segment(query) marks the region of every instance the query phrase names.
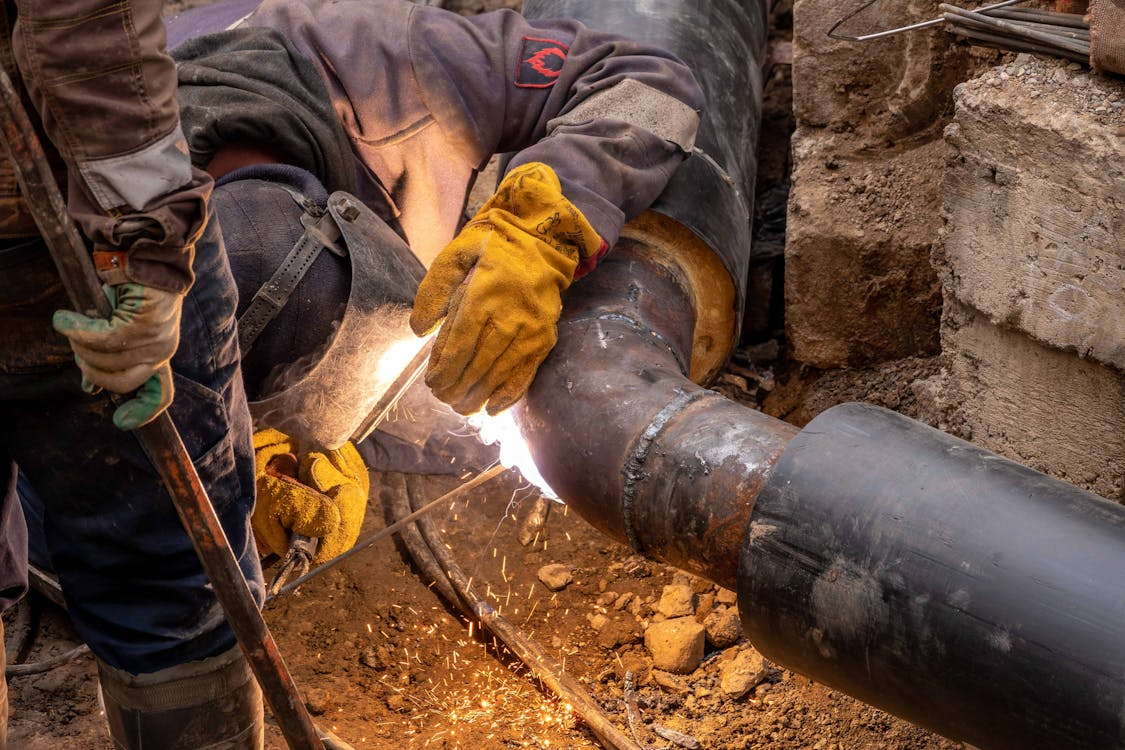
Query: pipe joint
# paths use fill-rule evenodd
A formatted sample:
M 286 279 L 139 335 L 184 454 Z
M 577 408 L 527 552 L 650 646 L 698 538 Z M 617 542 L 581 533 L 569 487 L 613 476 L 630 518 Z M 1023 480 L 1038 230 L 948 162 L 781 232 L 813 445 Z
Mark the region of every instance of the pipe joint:
M 674 390 L 674 396 L 656 415 L 646 428 L 641 432 L 630 451 L 629 456 L 622 471 L 624 477 L 621 506 L 626 538 L 630 547 L 637 553 L 643 554 L 645 550 L 637 531 L 634 516 L 634 507 L 639 484 L 648 477 L 646 462 L 655 442 L 668 424 L 691 404 L 710 394 L 717 395 L 710 391 L 698 390 L 686 390 L 677 386 Z

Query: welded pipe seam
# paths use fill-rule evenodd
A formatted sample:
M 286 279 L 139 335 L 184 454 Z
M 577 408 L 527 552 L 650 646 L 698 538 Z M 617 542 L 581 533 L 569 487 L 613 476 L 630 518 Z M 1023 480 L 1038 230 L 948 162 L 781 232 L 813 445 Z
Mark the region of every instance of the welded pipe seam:
M 672 420 L 689 406 L 707 396 L 721 396 L 713 391 L 703 390 L 688 391 L 677 386 L 674 390 L 675 395 L 655 416 L 634 443 L 622 472 L 624 477 L 621 504 L 624 529 L 630 547 L 639 554 L 644 554 L 644 548 L 636 531 L 634 515 L 638 484 L 650 475 L 643 470 L 654 442 Z

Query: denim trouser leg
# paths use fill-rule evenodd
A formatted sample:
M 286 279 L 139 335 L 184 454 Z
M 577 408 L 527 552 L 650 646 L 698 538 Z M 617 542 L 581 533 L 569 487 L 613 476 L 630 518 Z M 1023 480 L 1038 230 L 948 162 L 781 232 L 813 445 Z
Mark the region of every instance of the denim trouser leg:
M 51 309 L 68 306 L 49 261 L 6 269 L 0 262 L 0 389 L 0 451 L 16 461 L 41 500 L 47 548 L 78 631 L 105 663 L 131 673 L 145 673 L 218 654 L 235 643 L 171 501 L 134 435 L 117 431 L 110 420 L 114 405 L 108 396 L 90 397 L 81 391 L 69 346 L 48 327 Z M 172 362 L 177 393 L 170 411 L 255 595 L 262 599 L 262 576 L 249 525 L 254 493 L 251 423 L 240 376 L 234 314 L 237 294 L 220 237 L 218 221 L 212 221 L 195 252 L 195 283 L 183 306 L 180 346 Z

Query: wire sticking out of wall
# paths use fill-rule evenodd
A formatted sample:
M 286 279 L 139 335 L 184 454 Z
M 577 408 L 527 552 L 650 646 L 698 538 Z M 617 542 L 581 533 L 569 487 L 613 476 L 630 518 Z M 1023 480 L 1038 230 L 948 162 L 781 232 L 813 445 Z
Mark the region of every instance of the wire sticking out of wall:
M 942 26 L 949 32 L 975 45 L 1011 51 L 1048 55 L 1090 64 L 1091 28 L 1083 15 L 1050 11 L 1031 8 L 1012 7 L 1025 0 L 1007 0 L 972 10 L 944 3 L 940 5 L 941 17 L 896 28 L 855 35 L 839 33 L 840 27 L 873 6 L 879 0 L 870 0 L 836 22 L 827 33 L 830 38 L 852 42 L 865 42 L 889 37 L 910 31 Z

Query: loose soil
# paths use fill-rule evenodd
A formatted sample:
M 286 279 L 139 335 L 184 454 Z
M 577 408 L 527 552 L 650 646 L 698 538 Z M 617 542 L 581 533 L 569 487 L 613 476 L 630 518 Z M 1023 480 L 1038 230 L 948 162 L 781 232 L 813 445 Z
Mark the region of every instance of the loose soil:
M 538 494 L 510 472 L 461 502 L 442 507 L 435 515 L 453 556 L 472 579 L 474 589 L 549 654 L 559 660 L 621 730 L 630 732 L 626 708 L 625 673 L 633 673 L 639 721 L 633 727 L 644 747 L 674 747 L 842 750 L 946 750 L 962 747 L 775 665 L 769 665 L 762 681 L 743 695 L 728 695 L 721 686 L 722 669 L 753 646 L 743 640 L 720 647 L 709 641 L 702 664 L 688 675 L 655 672 L 643 638 L 646 627 L 664 618 L 657 610 L 665 586 L 690 585 L 694 618 L 734 612 L 734 594 L 637 555 L 600 534 L 560 504 L 550 504 L 545 525 L 524 545 L 518 537 Z M 586 725 L 490 636 L 444 603 L 394 542 L 387 538 L 266 608 L 265 616 L 314 718 L 358 748 L 599 748 Z M 819 372 L 788 361 L 783 341 L 764 319 L 753 344 L 742 346 L 714 388 L 749 406 L 802 425 L 822 409 L 845 400 L 870 400 L 924 419 L 926 382 L 937 370 L 933 358 L 915 358 L 864 370 Z M 43 674 L 13 678 L 10 687 L 10 747 L 111 749 L 98 707 L 95 666 L 89 654 Z M 38 661 L 64 652 L 79 643 L 63 612 L 34 594 L 5 619 L 9 647 L 27 638 L 32 605 L 42 614 L 26 661 Z M 791 130 L 788 67 L 778 66 L 771 77 L 764 121 Z M 783 145 L 764 160 L 759 195 L 784 195 L 787 167 Z M 413 477 L 410 484 L 428 499 L 459 484 L 455 477 Z M 551 591 L 539 580 L 538 571 L 549 563 L 565 566 L 573 579 L 562 590 Z M 446 4 L 464 14 L 520 4 L 501 0 L 472 0 Z M 378 493 L 373 491 L 364 536 L 385 526 Z M 403 476 L 375 475 L 372 487 L 403 487 Z M 286 746 L 276 725 L 268 718 L 268 749 Z M 680 746 L 653 732 L 659 726 L 684 734 Z M 785 36 L 786 3 L 779 3 L 780 38 Z
M 752 645 L 743 641 L 721 649 L 709 644 L 702 666 L 686 676 L 655 672 L 642 639 L 646 626 L 663 618 L 656 612 L 664 586 L 686 583 L 694 593 L 695 618 L 732 609 L 734 593 L 629 553 L 559 505 L 551 504 L 546 524 L 529 545 L 519 544 L 519 531 L 537 496 L 517 476 L 505 475 L 467 500 L 444 508 L 436 515 L 453 555 L 491 604 L 563 664 L 619 727 L 628 732 L 624 701 L 625 671 L 636 673 L 640 741 L 647 747 L 675 747 L 645 726 L 653 723 L 694 737 L 702 748 L 932 749 L 961 747 L 786 670 L 771 666 L 763 682 L 744 696 L 727 696 L 719 686 L 722 667 Z M 449 609 L 388 540 L 377 544 L 266 608 L 266 619 L 315 719 L 358 748 L 599 748 L 586 727 L 484 631 Z M 111 748 L 99 713 L 93 660 L 87 656 L 48 673 L 12 679 L 10 736 L 13 748 Z M 62 612 L 47 605 L 30 660 L 42 660 L 77 644 Z M 548 564 L 563 564 L 574 578 L 563 590 L 552 593 L 536 576 Z M 458 484 L 454 476 L 417 481 L 433 498 Z M 384 526 L 375 502 L 365 524 L 365 535 Z M 280 731 L 270 722 L 267 748 L 285 748 Z M 396 478 L 376 475 L 374 481 L 388 486 Z M 19 627 L 9 630 L 9 644 L 20 638 Z

